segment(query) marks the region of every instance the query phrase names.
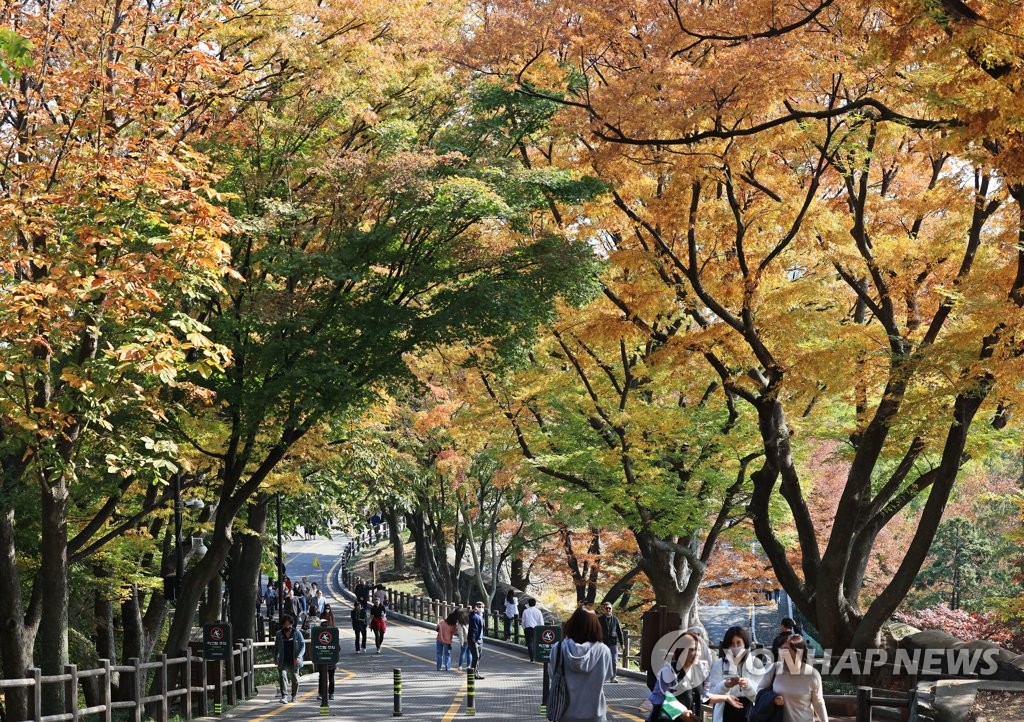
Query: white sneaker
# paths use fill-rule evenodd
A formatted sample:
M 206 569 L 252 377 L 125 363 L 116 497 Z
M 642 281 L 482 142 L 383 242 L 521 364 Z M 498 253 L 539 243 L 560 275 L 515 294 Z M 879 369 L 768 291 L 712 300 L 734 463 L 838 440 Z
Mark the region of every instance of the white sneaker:
M 287 694 L 282 700 L 283 703 L 289 703 L 293 700 Z

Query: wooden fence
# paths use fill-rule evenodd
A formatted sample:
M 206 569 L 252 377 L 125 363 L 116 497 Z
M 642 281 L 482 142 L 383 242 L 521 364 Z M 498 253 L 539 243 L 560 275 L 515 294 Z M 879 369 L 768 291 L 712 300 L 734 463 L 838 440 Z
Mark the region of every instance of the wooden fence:
M 29 668 L 25 678 L 0 680 L 0 689 L 6 697 L 10 690 L 26 689 L 29 697 L 29 713 L 26 719 L 36 722 L 77 722 L 88 715 L 105 722 L 112 722 L 116 711 L 126 711 L 130 720 L 141 722 L 145 717 L 165 722 L 175 713 L 185 720 L 224 712 L 225 705 L 234 705 L 256 694 L 255 665 L 255 646 L 250 639 L 235 644 L 231 658 L 225 662 L 206 662 L 190 648 L 182 656 L 170 657 L 164 654 L 154 661 L 145 663 L 134 657 L 123 665 L 112 664 L 109 660 L 98 660 L 102 667 L 80 671 L 76 665 L 66 665 L 62 674 L 44 676 L 39 668 Z M 48 699 L 47 691 L 59 685 L 63 686 L 65 703 L 63 712 L 43 715 L 43 700 Z M 89 705 L 84 701 L 92 696 L 96 703 Z M 85 685 L 90 687 L 90 694 L 86 694 Z M 113 698 L 115 689 L 120 699 Z M 19 722 L 8 716 L 10 722 Z

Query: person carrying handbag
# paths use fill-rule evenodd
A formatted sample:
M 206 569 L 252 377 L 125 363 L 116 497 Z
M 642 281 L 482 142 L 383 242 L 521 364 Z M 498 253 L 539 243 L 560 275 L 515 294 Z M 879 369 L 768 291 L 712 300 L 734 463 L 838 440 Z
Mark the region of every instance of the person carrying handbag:
M 772 673 L 764 676 L 759 685 L 758 695 L 750 719 L 762 722 L 774 722 L 778 717 L 777 710 L 782 709 L 782 722 L 829 722 L 824 700 L 820 673 L 806 662 L 808 654 L 808 645 L 800 635 L 792 635 L 781 644 L 780 651 L 780 661 L 776 663 Z M 775 717 L 767 715 L 769 706 L 775 706 Z M 771 699 L 771 704 L 764 703 L 762 698 Z
M 612 679 L 613 665 L 610 652 L 604 643 L 600 625 L 595 612 L 578 608 L 563 626 L 563 640 L 553 649 L 549 665 L 549 678 L 551 682 L 548 719 L 560 722 L 606 722 L 606 703 L 603 686 Z

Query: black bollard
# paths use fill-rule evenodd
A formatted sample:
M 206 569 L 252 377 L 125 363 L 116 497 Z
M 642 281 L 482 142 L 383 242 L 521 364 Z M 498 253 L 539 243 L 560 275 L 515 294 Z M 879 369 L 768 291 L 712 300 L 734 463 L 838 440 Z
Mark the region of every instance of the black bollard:
M 401 671 L 398 667 L 393 670 L 394 684 L 394 706 L 393 717 L 402 717 L 401 696 Z
M 475 675 L 473 669 L 467 669 L 467 684 L 466 707 L 465 712 L 466 716 L 475 716 Z
M 540 708 L 540 713 L 542 716 L 546 716 L 549 691 L 549 682 L 548 667 L 547 663 L 543 663 L 542 692 L 542 698 Z
M 328 680 L 329 674 L 327 665 L 319 665 L 319 681 L 318 690 L 320 698 L 320 716 L 328 716 L 329 712 L 328 691 L 329 685 Z

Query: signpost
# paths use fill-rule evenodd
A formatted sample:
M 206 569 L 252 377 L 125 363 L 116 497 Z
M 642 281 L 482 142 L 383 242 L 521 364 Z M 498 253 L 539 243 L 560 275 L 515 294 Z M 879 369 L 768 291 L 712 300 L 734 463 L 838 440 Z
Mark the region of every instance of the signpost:
M 232 647 L 231 624 L 218 622 L 203 625 L 203 658 L 207 661 L 226 661 L 231 658 Z
M 551 657 L 553 647 L 561 641 L 561 628 L 556 626 L 537 626 L 534 634 L 535 652 L 535 658 L 543 663 L 542 696 L 540 711 L 542 715 L 546 715 L 549 690 L 548 662 Z
M 541 662 L 548 662 L 551 656 L 551 649 L 561 640 L 561 631 L 560 627 L 554 626 L 538 626 L 534 634 L 535 646 L 535 658 Z
M 214 714 L 219 716 L 222 711 L 222 702 L 223 688 L 221 684 L 223 667 L 222 663 L 226 661 L 230 663 L 232 659 L 232 639 L 230 623 L 217 622 L 203 625 L 203 658 L 205 662 L 215 662 Z
M 327 716 L 328 704 L 328 667 L 336 665 L 340 654 L 340 644 L 339 631 L 337 627 L 311 627 L 310 632 L 312 651 L 312 662 L 317 666 L 319 673 L 320 716 Z

